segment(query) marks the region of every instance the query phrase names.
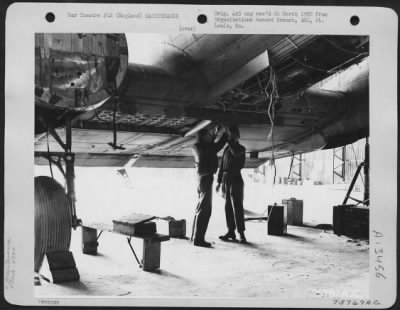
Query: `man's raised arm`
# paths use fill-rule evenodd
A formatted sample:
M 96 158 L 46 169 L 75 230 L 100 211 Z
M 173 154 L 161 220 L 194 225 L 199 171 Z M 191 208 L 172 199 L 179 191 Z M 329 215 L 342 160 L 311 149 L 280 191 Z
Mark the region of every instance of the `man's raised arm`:
M 224 146 L 228 140 L 228 136 L 226 132 L 224 127 L 221 127 L 219 131 L 219 134 L 223 133 L 222 135 L 217 142 L 214 142 L 214 145 L 216 153 L 218 153 Z

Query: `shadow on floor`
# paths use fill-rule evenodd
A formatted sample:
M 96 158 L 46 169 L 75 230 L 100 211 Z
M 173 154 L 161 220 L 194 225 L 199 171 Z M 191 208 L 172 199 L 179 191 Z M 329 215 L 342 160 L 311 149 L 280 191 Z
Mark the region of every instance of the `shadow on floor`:
M 173 278 L 187 281 L 188 280 L 180 276 L 165 270 L 159 269 L 158 270 L 152 271 L 148 271 L 148 273 L 155 274 L 166 277 L 171 278 Z
M 261 246 L 260 245 L 256 243 L 250 242 L 252 241 L 248 241 L 245 243 L 240 243 L 238 239 L 234 240 L 229 240 L 225 241 L 219 240 L 220 242 L 214 244 L 223 245 L 234 245 L 238 247 L 245 247 L 257 249 Z
M 104 254 L 100 252 L 97 252 L 97 254 L 86 254 L 85 252 L 84 256 L 85 255 L 96 257 L 103 258 L 108 258 L 109 256 Z
M 259 244 L 254 243 L 250 241 L 245 242 L 247 243 L 241 243 L 237 242 L 238 244 L 238 245 L 250 248 L 258 249 L 260 248 Z
M 313 239 L 301 236 L 288 233 L 286 233 L 286 234 L 282 236 L 282 237 L 286 238 L 284 237 L 299 241 L 304 242 L 310 243 L 313 242 Z
M 304 223 L 300 226 L 305 227 L 320 230 L 328 231 L 329 230 L 333 231 L 333 225 L 329 224 L 323 224 L 325 223 L 319 224 L 308 223 Z
M 69 282 L 59 283 L 55 284 L 55 285 L 59 286 L 73 290 L 78 290 L 81 294 L 82 292 L 89 293 L 90 293 L 91 290 L 82 282 L 80 281 L 73 281 Z
M 244 209 L 244 215 L 249 216 L 260 217 L 261 215 L 261 214 L 253 212 L 249 210 Z
M 171 237 L 171 239 L 184 240 L 189 240 L 191 239 L 187 236 L 181 236 L 179 237 Z

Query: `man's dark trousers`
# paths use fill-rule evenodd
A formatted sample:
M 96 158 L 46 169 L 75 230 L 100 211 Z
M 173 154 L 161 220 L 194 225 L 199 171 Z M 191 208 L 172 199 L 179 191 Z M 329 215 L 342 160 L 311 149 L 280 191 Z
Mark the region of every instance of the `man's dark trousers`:
M 237 177 L 230 180 L 229 181 L 229 177 L 225 182 L 226 182 L 225 212 L 228 231 L 235 231 L 235 227 L 239 233 L 245 232 L 244 213 L 243 203 L 244 193 L 244 183 L 241 177 Z
M 212 203 L 212 194 L 213 174 L 207 174 L 209 175 L 199 176 L 199 184 L 198 189 L 199 201 L 196 208 L 194 220 L 192 228 L 192 234 L 191 241 L 205 241 L 205 235 L 211 215 Z

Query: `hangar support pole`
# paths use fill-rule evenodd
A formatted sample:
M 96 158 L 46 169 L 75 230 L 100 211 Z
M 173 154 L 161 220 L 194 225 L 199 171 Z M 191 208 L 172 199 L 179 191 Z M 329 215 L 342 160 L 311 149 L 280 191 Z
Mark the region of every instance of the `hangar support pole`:
M 336 180 L 336 177 L 338 177 L 343 181 L 345 181 L 345 177 L 346 177 L 345 173 L 346 153 L 346 147 L 344 146 L 345 147 L 335 148 L 333 150 L 333 179 L 332 183 L 335 184 Z
M 119 96 L 117 90 L 117 83 L 115 79 L 112 84 L 112 90 L 113 96 L 112 94 L 113 100 L 113 141 L 108 143 L 114 150 L 125 150 L 125 149 L 122 145 L 118 145 L 117 142 L 117 112 L 119 104 Z
M 72 226 L 75 230 L 79 225 L 80 227 L 81 221 L 77 218 L 76 211 L 75 177 L 74 164 L 75 155 L 72 151 L 72 134 L 71 117 L 68 116 L 66 119 L 66 128 L 65 126 L 66 134 L 66 147 L 65 151 L 64 158 L 66 165 L 66 172 L 67 194 L 69 198 L 70 202 L 71 210 L 71 216 Z
M 370 195 L 369 188 L 369 141 L 367 136 L 366 140 L 365 149 L 364 172 L 365 182 L 364 187 L 364 205 L 369 206 L 369 193 Z
M 302 154 L 293 154 L 292 156 L 289 174 L 288 177 L 288 178 L 293 177 L 293 178 L 297 178 L 298 182 L 302 180 L 302 160 L 303 162 Z

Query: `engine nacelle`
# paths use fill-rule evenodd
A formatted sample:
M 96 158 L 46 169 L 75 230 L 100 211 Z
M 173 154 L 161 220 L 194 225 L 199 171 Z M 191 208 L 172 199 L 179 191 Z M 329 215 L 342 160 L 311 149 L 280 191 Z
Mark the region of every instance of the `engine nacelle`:
M 69 115 L 73 117 L 92 110 L 100 106 L 111 97 L 120 86 L 126 74 L 128 63 L 128 49 L 125 34 L 88 34 L 42 33 L 35 35 L 35 106 L 37 117 L 36 132 L 42 131 L 49 125 L 55 127 L 62 124 L 62 118 Z

